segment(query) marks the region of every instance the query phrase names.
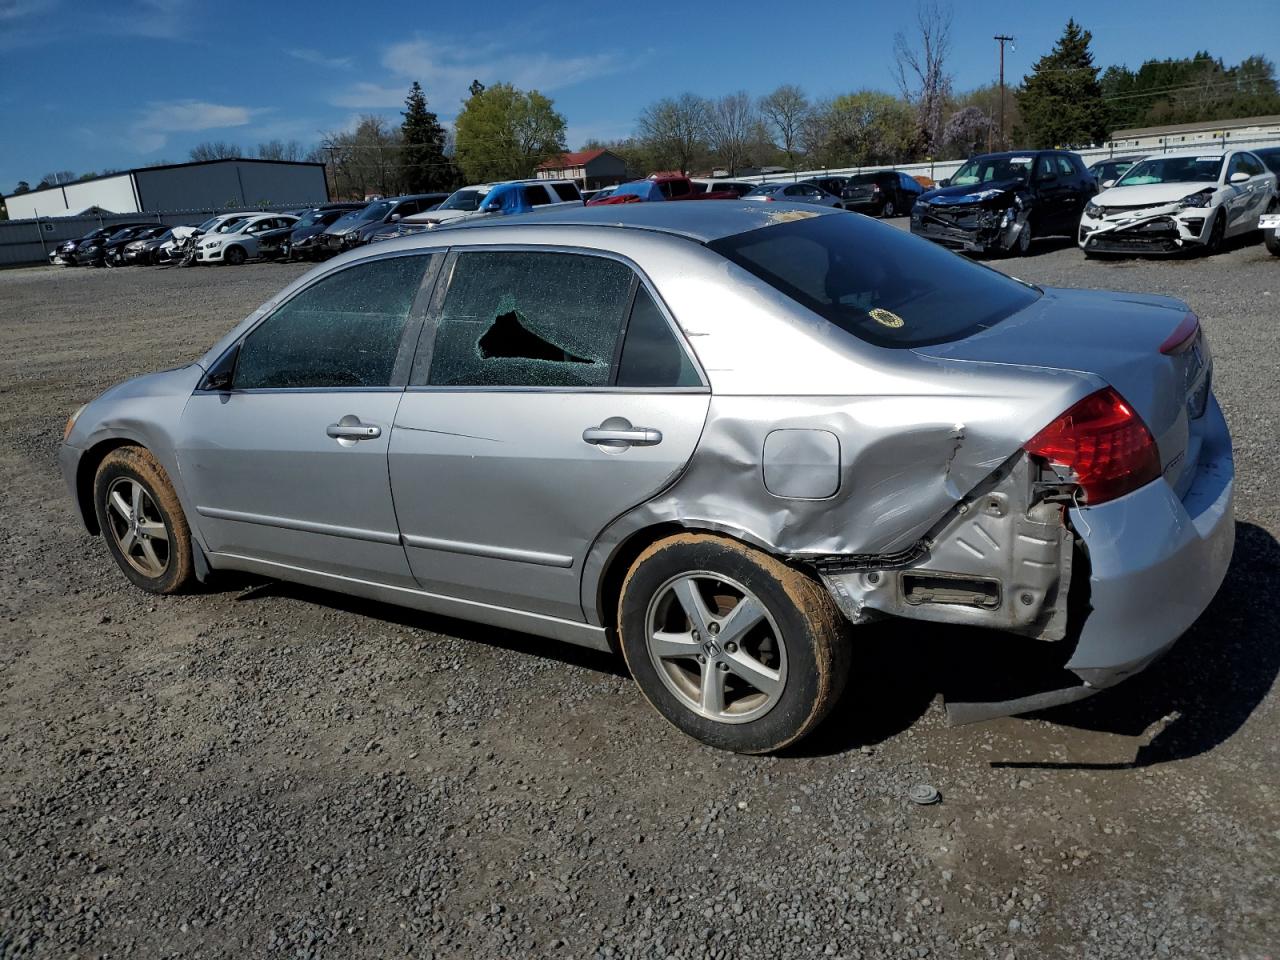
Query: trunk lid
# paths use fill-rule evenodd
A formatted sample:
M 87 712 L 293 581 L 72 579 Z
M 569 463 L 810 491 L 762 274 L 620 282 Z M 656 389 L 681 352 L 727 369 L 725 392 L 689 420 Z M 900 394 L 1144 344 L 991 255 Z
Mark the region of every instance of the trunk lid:
M 917 348 L 919 354 L 944 360 L 1007 364 L 1015 366 L 1092 374 L 1119 391 L 1146 423 L 1157 443 L 1165 477 L 1181 496 L 1189 486 L 1199 454 L 1211 368 L 1207 342 L 1199 332 L 1189 348 L 1167 355 L 1160 350 L 1190 310 L 1182 301 L 1154 295 L 1049 289 L 1032 305 L 992 327 L 961 340 Z

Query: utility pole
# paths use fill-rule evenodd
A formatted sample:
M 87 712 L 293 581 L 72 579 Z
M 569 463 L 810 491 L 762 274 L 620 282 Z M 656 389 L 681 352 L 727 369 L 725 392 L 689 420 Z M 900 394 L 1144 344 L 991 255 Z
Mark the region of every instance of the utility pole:
M 1005 92 L 1004 69 L 1004 57 L 1005 43 L 1013 43 L 1014 37 L 1005 35 L 997 35 L 992 38 L 999 42 L 999 89 L 1000 93 L 999 112 L 999 133 L 1001 148 L 1005 146 L 1005 130 L 1004 126 L 1005 116 Z

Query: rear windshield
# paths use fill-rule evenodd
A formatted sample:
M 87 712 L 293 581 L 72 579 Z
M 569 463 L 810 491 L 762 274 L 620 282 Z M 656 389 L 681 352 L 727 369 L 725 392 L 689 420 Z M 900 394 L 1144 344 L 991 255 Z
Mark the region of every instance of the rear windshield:
M 843 330 L 877 346 L 901 348 L 917 347 L 959 339 L 994 325 L 1039 299 L 1040 291 L 908 233 L 857 215 L 831 214 L 784 222 L 713 241 L 709 247 Z

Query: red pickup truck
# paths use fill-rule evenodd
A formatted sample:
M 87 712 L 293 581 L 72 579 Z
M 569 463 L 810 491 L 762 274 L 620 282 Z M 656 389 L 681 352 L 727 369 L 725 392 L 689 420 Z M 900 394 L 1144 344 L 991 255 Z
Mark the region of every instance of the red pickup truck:
M 587 205 L 602 205 L 665 200 L 697 200 L 738 199 L 742 194 L 733 190 L 701 190 L 703 185 L 695 183 L 682 174 L 658 173 L 645 179 L 622 184 L 609 196 L 590 201 Z

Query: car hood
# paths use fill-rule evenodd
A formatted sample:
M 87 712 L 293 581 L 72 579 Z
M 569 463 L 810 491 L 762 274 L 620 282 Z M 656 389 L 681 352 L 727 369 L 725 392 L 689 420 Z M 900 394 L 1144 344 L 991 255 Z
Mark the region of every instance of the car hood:
M 943 205 L 984 203 L 994 201 L 1013 191 L 1024 189 L 1026 185 L 1025 181 L 1015 179 L 1004 181 L 996 181 L 985 183 L 937 188 L 922 195 L 917 202 L 925 202 L 932 205 Z
M 438 223 L 475 215 L 480 211 L 469 211 L 450 209 L 445 210 L 437 209 L 431 211 L 413 215 L 404 218 L 404 222 L 415 223 Z
M 1213 183 L 1197 182 L 1175 182 L 1177 183 L 1150 184 L 1116 187 L 1106 190 L 1097 196 L 1094 201 L 1098 206 L 1151 206 L 1176 202 L 1190 195 L 1207 190 L 1217 190 L 1217 185 Z
M 918 354 L 949 361 L 991 363 L 1088 375 L 1114 387 L 1129 402 L 1151 430 L 1166 465 L 1195 463 L 1195 456 L 1184 456 L 1193 440 L 1185 413 L 1188 392 L 1209 356 L 1202 340 L 1196 349 L 1173 355 L 1161 354 L 1161 347 L 1190 311 L 1181 300 L 1155 295 L 1047 288 L 1039 300 L 1005 320 L 977 334 L 955 341 L 915 349 Z
M 296 227 L 291 230 L 291 238 L 295 241 L 310 238 L 325 233 L 328 227 L 335 224 L 326 225 L 317 223 L 301 227 Z

